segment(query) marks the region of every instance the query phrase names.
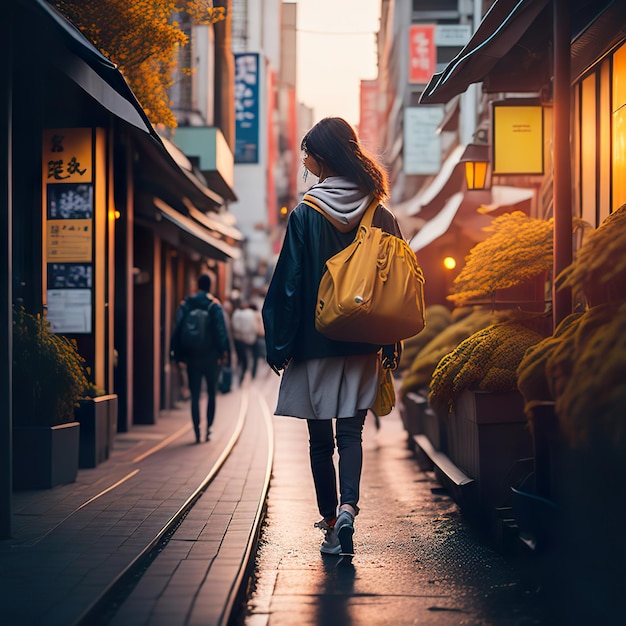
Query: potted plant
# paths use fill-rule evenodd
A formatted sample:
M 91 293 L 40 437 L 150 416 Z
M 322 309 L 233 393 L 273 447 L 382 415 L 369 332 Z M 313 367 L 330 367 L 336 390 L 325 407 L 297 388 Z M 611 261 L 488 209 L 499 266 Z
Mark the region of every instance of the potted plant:
M 30 314 L 22 307 L 13 307 L 13 365 L 12 374 L 13 396 L 13 482 L 15 488 L 48 488 L 76 480 L 78 468 L 79 423 L 74 419 L 74 408 L 87 384 L 82 367 L 82 360 L 73 342 L 62 336 L 54 334 L 43 316 Z
M 623 346 L 626 327 L 626 262 L 623 252 L 626 246 L 626 204 L 613 213 L 596 229 L 587 234 L 571 265 L 557 279 L 557 288 L 570 287 L 579 309 L 562 320 L 553 334 L 527 351 L 518 368 L 518 386 L 525 399 L 525 409 L 531 428 L 535 453 L 534 480 L 527 491 L 517 494 L 520 510 L 532 499 L 540 498 L 561 508 L 571 533 L 600 537 L 607 542 L 618 541 L 614 529 L 623 523 L 626 513 L 619 497 L 616 511 L 609 516 L 602 515 L 603 508 L 626 478 L 626 430 L 624 426 L 626 351 Z M 545 527 L 550 514 L 545 506 L 534 510 L 534 517 L 528 517 L 529 531 Z
M 436 413 L 446 416 L 447 431 L 447 456 L 461 471 L 475 482 L 472 492 L 477 501 L 468 503 L 472 510 L 485 512 L 510 505 L 511 495 L 507 476 L 513 477 L 512 470 L 517 462 L 533 454 L 525 416 L 523 399 L 517 388 L 516 370 L 527 348 L 540 341 L 543 337 L 531 327 L 531 319 L 514 320 L 493 324 L 475 333 L 462 342 L 438 363 L 431 380 L 429 403 Z
M 112 450 L 117 429 L 118 398 L 117 394 L 106 394 L 105 390 L 98 387 L 93 382 L 89 381 L 75 409 L 75 418 L 80 424 L 80 435 L 79 468 L 92 468 L 108 459 Z M 88 378 L 91 373 L 88 367 L 85 373 Z
M 402 404 L 401 411 L 405 427 L 410 436 L 423 435 L 427 437 L 430 444 L 437 450 L 445 452 L 445 423 L 428 405 L 427 401 L 432 374 L 442 357 L 446 356 L 462 341 L 472 334 L 493 322 L 506 317 L 500 313 L 496 315 L 483 307 L 468 307 L 463 310 L 457 309 L 446 317 L 440 314 L 429 315 L 429 308 L 426 309 L 426 325 L 424 330 L 411 341 L 407 341 L 409 350 L 403 348 L 403 358 L 407 352 L 408 358 L 413 357 L 403 378 L 400 390 Z
M 446 424 L 446 453 L 451 461 L 472 483 L 472 488 L 465 491 L 480 505 L 479 510 L 504 504 L 511 498 L 503 477 L 519 459 L 532 454 L 522 398 L 516 387 L 515 370 L 527 347 L 547 334 L 544 297 L 546 275 L 552 264 L 552 220 L 530 218 L 519 210 L 496 217 L 486 230 L 490 235 L 471 249 L 448 297 L 456 306 L 489 305 L 495 315 L 500 307 L 508 310 L 508 322 L 493 324 L 476 331 L 441 358 L 431 378 L 429 400 L 431 406 Z

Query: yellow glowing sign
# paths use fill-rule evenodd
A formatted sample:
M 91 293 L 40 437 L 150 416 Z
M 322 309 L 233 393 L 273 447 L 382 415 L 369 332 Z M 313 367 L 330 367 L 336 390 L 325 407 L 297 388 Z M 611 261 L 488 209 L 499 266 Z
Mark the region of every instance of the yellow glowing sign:
M 46 260 L 48 263 L 55 262 L 92 262 L 92 219 L 66 219 L 64 220 L 47 220 L 47 238 Z
M 92 151 L 93 144 L 91 128 L 44 129 L 42 139 L 42 190 L 44 227 L 43 232 L 44 257 L 47 263 L 91 263 L 93 257 L 92 250 L 94 206 L 93 164 Z
M 64 129 L 48 129 L 43 131 L 43 149 L 42 153 L 44 174 L 44 181 L 48 183 L 87 183 L 92 182 L 92 130 L 88 128 L 68 128 Z
M 538 105 L 493 105 L 493 174 L 499 175 L 510 174 L 516 174 L 539 175 L 543 174 L 543 108 Z

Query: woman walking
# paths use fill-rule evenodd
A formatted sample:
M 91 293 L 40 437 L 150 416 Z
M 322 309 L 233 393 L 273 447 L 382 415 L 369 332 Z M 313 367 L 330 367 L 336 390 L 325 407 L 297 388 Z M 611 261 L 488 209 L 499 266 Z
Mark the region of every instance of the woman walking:
M 317 176 L 319 180 L 306 194 L 322 213 L 302 201 L 290 214 L 283 244 L 263 307 L 267 360 L 274 371 L 282 375 L 276 414 L 304 418 L 308 426 L 310 461 L 318 508 L 323 520 L 314 524 L 326 533 L 320 551 L 329 554 L 353 555 L 354 520 L 358 513 L 362 459 L 362 431 L 366 413 L 375 400 L 380 362 L 378 345 L 330 340 L 315 329 L 315 313 L 318 287 L 326 260 L 351 243 L 363 214 L 373 201 L 378 203 L 372 223 L 397 236 L 402 236 L 395 218 L 381 203 L 389 195 L 386 174 L 380 165 L 363 150 L 352 127 L 340 117 L 324 118 L 306 134 L 301 143 L 305 172 Z M 395 366 L 399 357 L 399 346 L 385 346 L 382 353 L 387 367 Z M 339 457 L 339 495 L 334 464 L 335 438 Z

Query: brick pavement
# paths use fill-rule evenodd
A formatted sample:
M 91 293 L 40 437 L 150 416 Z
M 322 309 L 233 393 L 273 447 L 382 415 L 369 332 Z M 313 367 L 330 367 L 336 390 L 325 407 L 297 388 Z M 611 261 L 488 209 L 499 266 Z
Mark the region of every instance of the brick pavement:
M 192 499 L 198 500 L 167 545 L 169 555 L 178 549 L 178 567 L 160 562 L 155 571 L 163 578 L 171 579 L 171 589 L 195 581 L 205 567 L 204 582 L 210 582 L 211 593 L 199 592 L 188 623 L 219 623 L 218 615 L 226 615 L 234 600 L 234 591 L 240 582 L 243 559 L 249 556 L 250 542 L 264 496 L 267 460 L 272 440 L 267 435 L 267 419 L 254 388 L 246 387 L 219 398 L 211 442 L 194 444 L 188 402 L 176 410 L 163 412 L 155 426 L 134 426 L 129 432 L 117 435 L 111 458 L 96 468 L 80 470 L 77 482 L 43 491 L 21 491 L 13 494 L 13 538 L 0 542 L 0 601 L 4 623 L 15 625 L 69 626 L 77 623 L 111 585 L 163 534 L 168 522 Z M 223 469 L 200 497 L 199 487 L 211 477 L 214 466 L 223 463 Z M 229 460 L 223 453 L 241 430 L 241 436 Z M 160 608 L 180 608 L 169 604 L 169 592 L 160 599 Z M 211 621 L 198 617 L 209 606 Z M 147 588 L 146 582 L 133 593 Z

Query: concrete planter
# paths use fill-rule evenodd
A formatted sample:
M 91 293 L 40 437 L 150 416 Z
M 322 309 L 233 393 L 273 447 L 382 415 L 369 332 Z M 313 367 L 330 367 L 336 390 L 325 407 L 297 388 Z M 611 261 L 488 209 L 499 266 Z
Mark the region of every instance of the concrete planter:
M 76 420 L 81 423 L 80 435 L 79 468 L 92 468 L 108 459 L 112 450 L 117 429 L 118 405 L 118 397 L 115 393 L 81 401 L 75 411 Z
M 42 426 L 16 426 L 13 430 L 13 483 L 14 489 L 46 489 L 75 481 L 78 473 L 79 441 L 80 425 L 77 421 L 50 427 Z

